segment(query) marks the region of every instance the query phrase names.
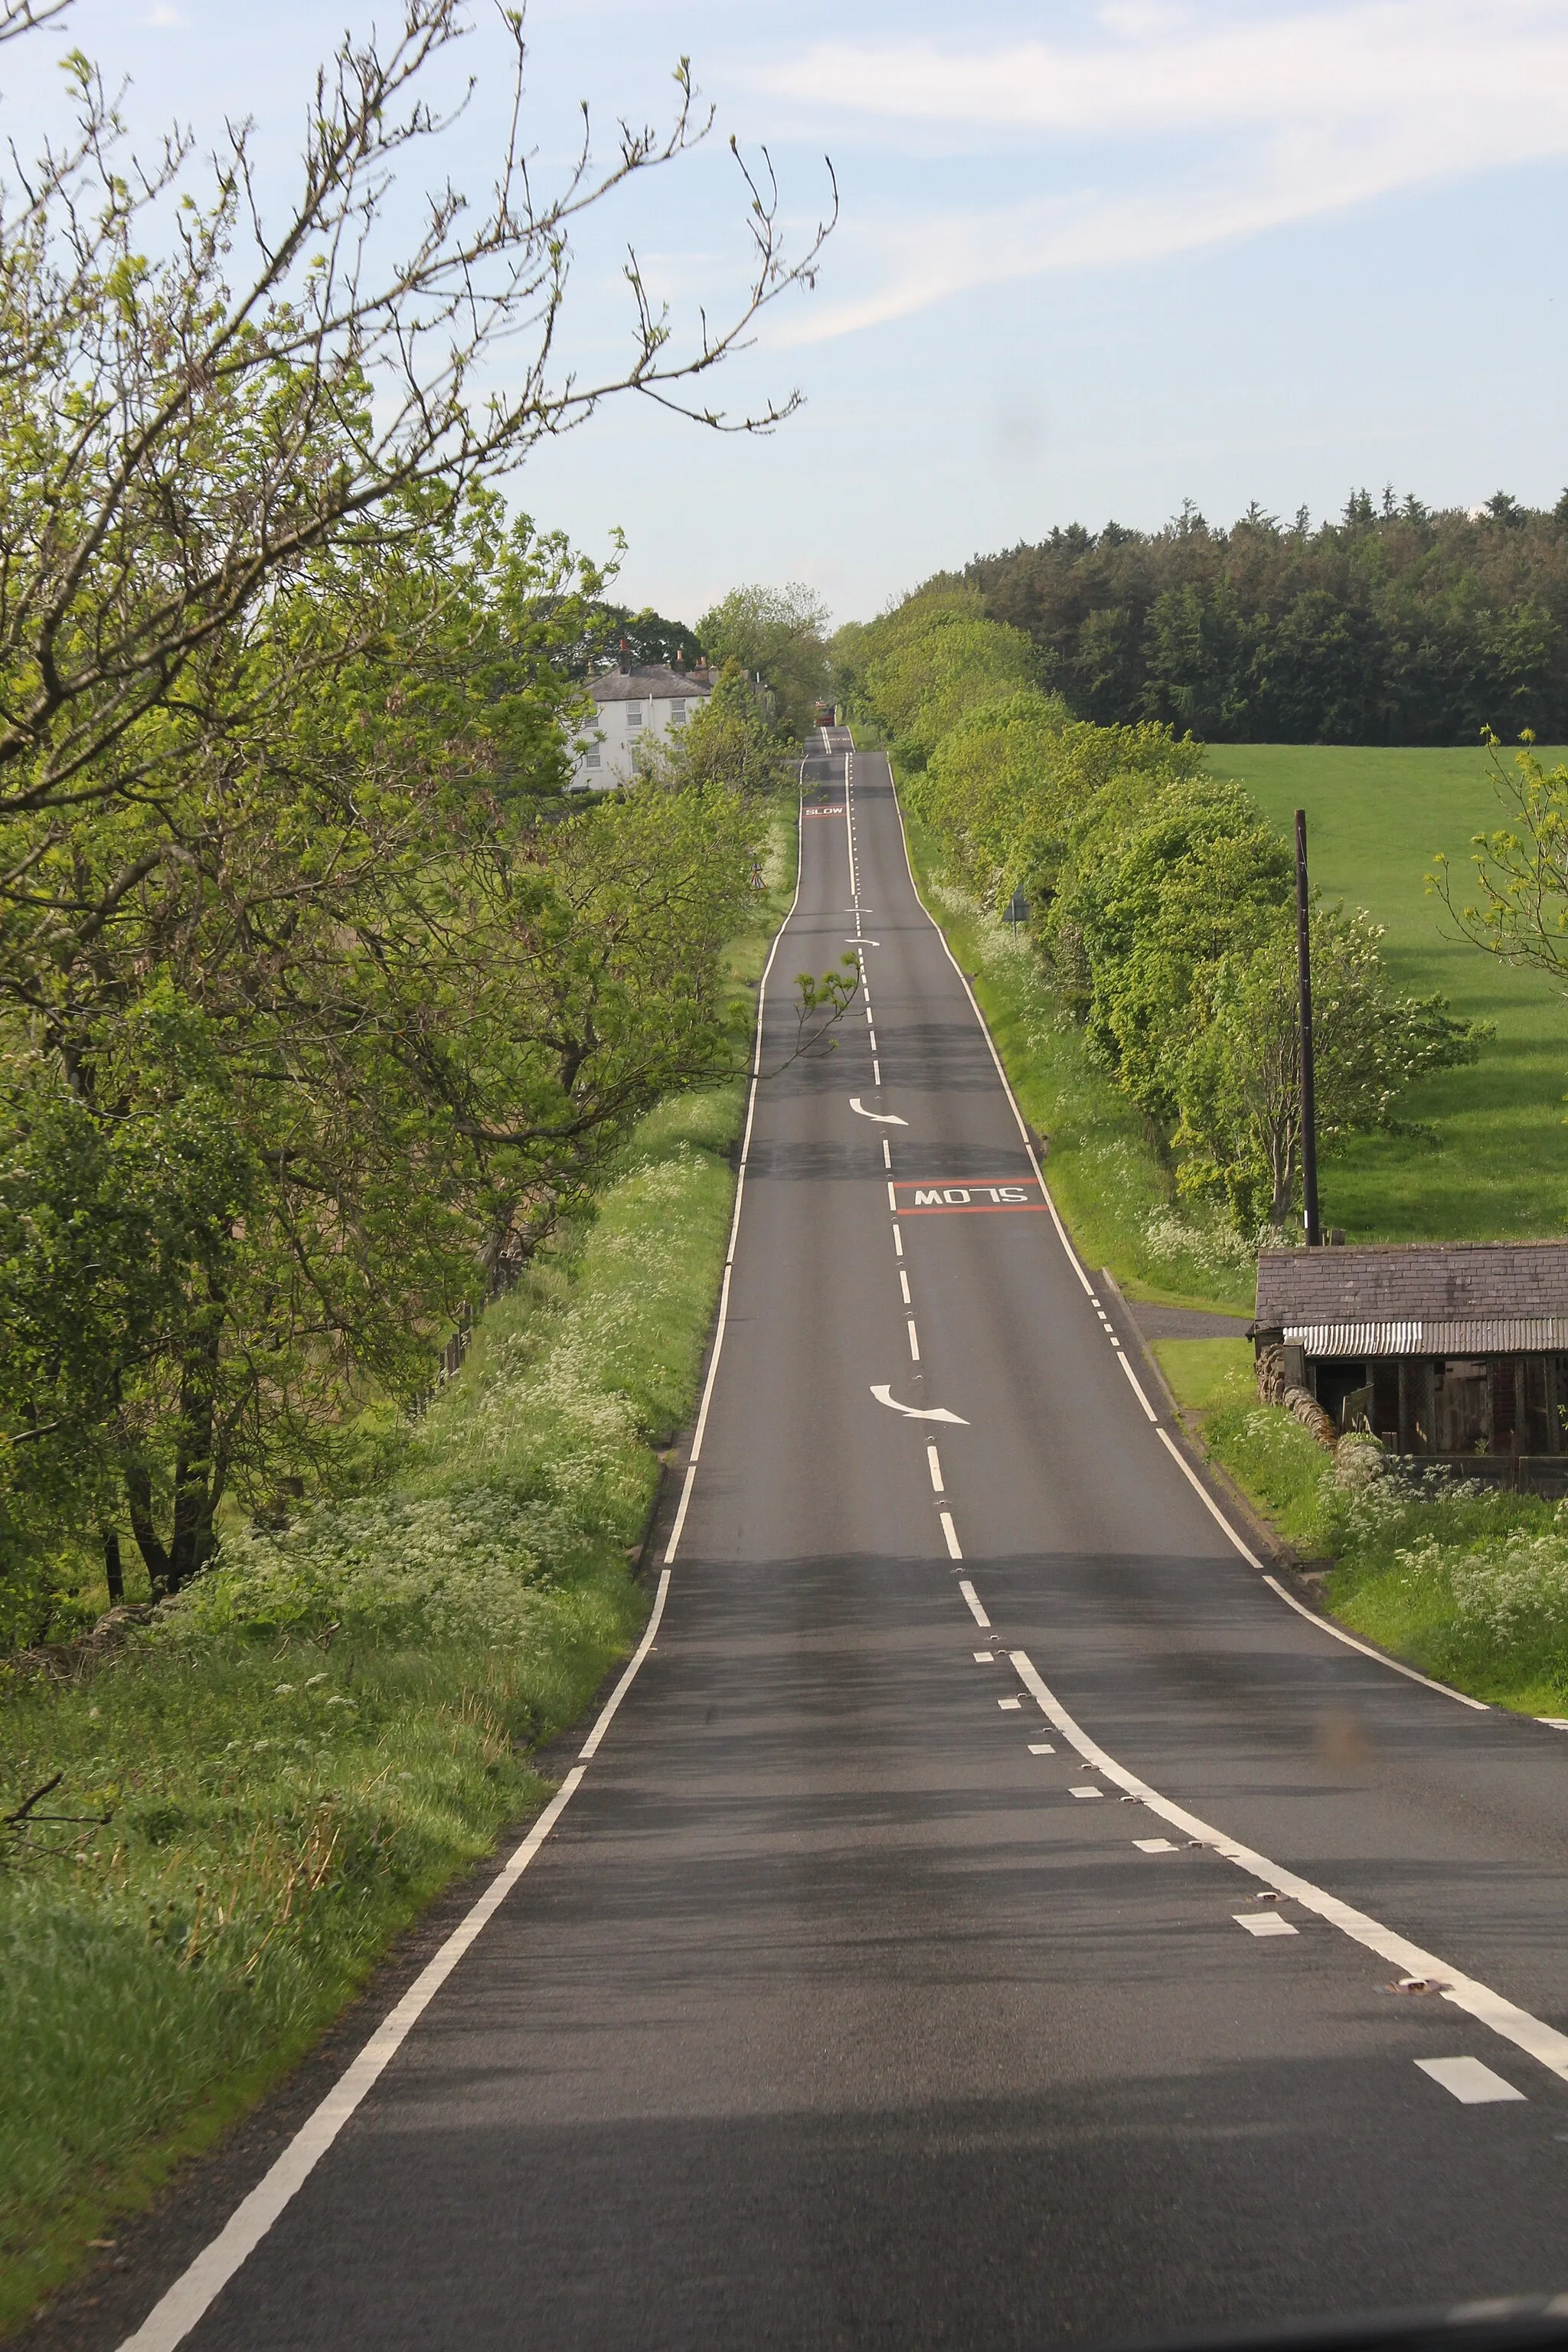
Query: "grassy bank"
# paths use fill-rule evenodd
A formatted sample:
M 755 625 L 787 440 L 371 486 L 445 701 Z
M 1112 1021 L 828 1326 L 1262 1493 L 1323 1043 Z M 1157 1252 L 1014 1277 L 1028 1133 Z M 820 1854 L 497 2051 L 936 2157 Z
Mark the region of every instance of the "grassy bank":
M 1434 1130 L 1435 1144 L 1393 1136 L 1362 1136 L 1337 1149 L 1322 1170 L 1323 1214 L 1355 1240 L 1476 1239 L 1557 1234 L 1568 1227 L 1568 1137 L 1562 1101 L 1568 1084 L 1568 1010 L 1560 992 L 1542 974 L 1513 970 L 1445 933 L 1447 919 L 1423 880 L 1442 851 L 1463 880 L 1471 835 L 1502 822 L 1486 754 L 1476 751 L 1345 749 L 1308 746 L 1221 746 L 1209 751 L 1211 772 L 1244 781 L 1274 824 L 1288 833 L 1297 805 L 1308 810 L 1313 878 L 1327 897 L 1366 908 L 1387 929 L 1384 952 L 1398 985 L 1415 994 L 1443 993 L 1464 1017 L 1494 1023 L 1497 1033 L 1476 1065 L 1436 1073 L 1414 1089 L 1405 1114 Z
M 1249 1312 L 1252 1304 L 1253 1256 L 1217 1217 L 1205 1224 L 1176 1212 L 1171 1175 L 1137 1108 L 1086 1055 L 1082 1031 L 1051 989 L 1025 932 L 1016 932 L 945 880 L 932 837 L 906 806 L 905 822 L 917 885 L 926 906 L 941 923 L 985 1014 L 1026 1119 L 1048 1140 L 1048 1178 L 1086 1264 L 1110 1266 L 1124 1289 L 1135 1297 Z
M 546 1792 L 530 1752 L 571 1722 L 641 1625 L 647 1599 L 628 1570 L 658 1485 L 658 1451 L 689 1412 L 721 1262 L 734 1182 L 728 1158 L 742 1103 L 740 1084 L 664 1105 L 637 1129 L 592 1222 L 571 1234 L 486 1316 L 462 1369 L 416 1428 L 388 1436 L 388 1477 L 371 1494 L 316 1506 L 281 1535 L 230 1530 L 221 1564 L 110 1657 L 65 1684 L 0 1673 L 0 1814 L 59 1774 L 27 1822 L 0 1829 L 0 2324 L 12 2326 L 191 2150 L 207 2143 L 295 2059 L 363 1980 L 399 1927 Z M 758 933 L 734 946 L 731 976 L 752 983 L 794 881 L 794 827 L 780 813 Z
M 1260 1403 L 1254 1386 L 1248 1342 L 1167 1340 L 1154 1343 L 1162 1370 L 1211 1454 L 1301 1556 L 1327 1570 L 1323 1598 L 1337 1619 L 1429 1674 L 1496 1705 L 1535 1715 L 1568 1716 L 1568 1508 L 1540 1498 L 1365 1473 L 1365 1458 L 1353 1448 L 1333 1461 L 1289 1413 Z

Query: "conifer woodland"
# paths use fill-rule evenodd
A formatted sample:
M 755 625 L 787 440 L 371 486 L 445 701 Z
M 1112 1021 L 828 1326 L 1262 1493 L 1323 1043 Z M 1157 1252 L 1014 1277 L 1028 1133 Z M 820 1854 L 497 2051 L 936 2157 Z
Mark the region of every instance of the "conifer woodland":
M 1474 744 L 1486 727 L 1510 740 L 1528 729 L 1545 742 L 1568 740 L 1568 491 L 1552 509 L 1530 509 L 1500 491 L 1478 510 L 1435 510 L 1390 490 L 1352 492 L 1341 518 L 1313 526 L 1305 509 L 1287 524 L 1255 505 L 1228 530 L 1212 526 L 1190 505 L 1164 530 L 1055 528 L 1045 541 L 973 560 L 961 579 L 979 591 L 985 617 L 1020 630 L 1043 656 L 1041 675 L 1079 716 L 1103 724 L 1144 718 L 1215 741 L 1408 745 Z

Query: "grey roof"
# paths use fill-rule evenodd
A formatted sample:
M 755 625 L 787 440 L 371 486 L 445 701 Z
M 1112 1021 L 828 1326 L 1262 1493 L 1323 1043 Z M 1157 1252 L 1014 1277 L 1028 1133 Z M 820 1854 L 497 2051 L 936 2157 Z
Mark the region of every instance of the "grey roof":
M 1346 1353 L 1462 1352 L 1481 1341 L 1430 1338 L 1436 1328 L 1568 1327 L 1568 1240 L 1529 1243 L 1468 1243 L 1263 1251 L 1258 1260 L 1256 1328 L 1304 1332 L 1420 1328 L 1424 1336 L 1411 1347 L 1373 1347 L 1369 1343 L 1331 1351 Z M 1559 1347 L 1561 1339 L 1487 1341 L 1489 1348 Z
M 590 682 L 589 690 L 595 703 L 701 698 L 711 691 L 712 678 L 660 666 L 634 667 L 628 673 L 615 668 L 597 674 Z

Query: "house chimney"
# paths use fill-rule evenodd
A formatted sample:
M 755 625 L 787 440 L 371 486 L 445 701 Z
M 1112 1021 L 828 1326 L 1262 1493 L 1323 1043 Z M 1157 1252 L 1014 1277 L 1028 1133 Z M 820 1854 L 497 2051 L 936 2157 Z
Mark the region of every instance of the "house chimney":
M 677 673 L 684 672 L 684 658 L 682 649 L 678 646 L 675 652 L 673 659 L 673 667 Z
M 709 666 L 705 656 L 700 653 L 693 666 L 692 675 L 694 678 L 706 684 L 709 677 Z
M 629 642 L 624 635 L 619 641 L 619 651 L 618 667 L 621 675 L 628 675 L 632 667 Z

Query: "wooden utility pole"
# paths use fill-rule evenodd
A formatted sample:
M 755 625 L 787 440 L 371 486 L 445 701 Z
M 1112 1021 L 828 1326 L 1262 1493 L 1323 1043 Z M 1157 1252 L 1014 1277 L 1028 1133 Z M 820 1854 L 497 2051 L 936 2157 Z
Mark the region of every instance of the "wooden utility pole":
M 1305 811 L 1299 808 L 1295 813 L 1297 912 L 1301 1103 L 1301 1155 L 1306 1244 L 1310 1247 L 1321 1246 L 1321 1239 L 1317 1176 L 1315 1087 L 1312 1021 L 1309 887 Z

